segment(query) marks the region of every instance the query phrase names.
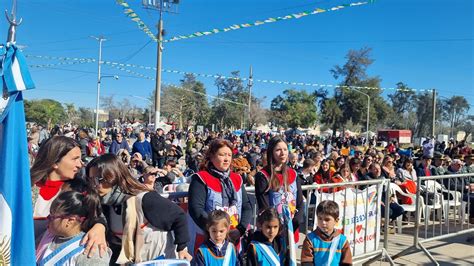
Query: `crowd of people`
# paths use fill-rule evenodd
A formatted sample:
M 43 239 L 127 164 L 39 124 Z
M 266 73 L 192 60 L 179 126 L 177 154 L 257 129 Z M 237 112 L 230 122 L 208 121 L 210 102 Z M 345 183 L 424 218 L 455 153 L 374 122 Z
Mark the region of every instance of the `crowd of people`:
M 337 137 L 322 139 L 317 136 L 297 134 L 275 134 L 249 131 L 237 136 L 230 131 L 220 132 L 205 131 L 199 133 L 174 130 L 166 132 L 159 127 L 155 132 L 147 129 L 107 128 L 97 132 L 68 125 L 54 128 L 51 132 L 38 126 L 30 127 L 28 141 L 31 165 L 31 174 L 38 264 L 57 263 L 112 265 L 134 263 L 159 259 L 179 259 L 191 261 L 192 265 L 292 265 L 294 244 L 302 233 L 306 235 L 300 257 L 302 265 L 352 265 L 352 258 L 348 240 L 335 228 L 341 206 L 332 201 L 317 202 L 317 229 L 309 234 L 304 226 L 306 203 L 310 201 L 301 186 L 317 183 L 322 184 L 381 179 L 389 180 L 407 193 L 417 193 L 417 177 L 424 176 L 465 173 L 474 173 L 472 149 L 465 143 L 452 141 L 447 146 L 428 138 L 420 147 L 402 149 L 395 140 L 382 147 L 375 147 L 375 141 L 352 137 Z M 446 188 L 463 192 L 464 200 L 474 202 L 474 175 L 455 182 L 439 184 Z M 406 213 L 401 204 L 410 204 L 411 198 L 399 195 L 397 200 L 391 198 L 389 205 L 390 221 Z M 187 199 L 176 203 L 164 197 L 164 192 L 187 191 Z M 331 193 L 345 188 L 337 187 L 321 191 Z M 474 223 L 474 212 L 470 204 L 470 222 Z M 254 207 L 257 214 L 256 225 L 252 224 Z M 254 193 L 246 193 L 250 185 L 255 188 Z M 432 193 L 427 188 L 421 193 Z

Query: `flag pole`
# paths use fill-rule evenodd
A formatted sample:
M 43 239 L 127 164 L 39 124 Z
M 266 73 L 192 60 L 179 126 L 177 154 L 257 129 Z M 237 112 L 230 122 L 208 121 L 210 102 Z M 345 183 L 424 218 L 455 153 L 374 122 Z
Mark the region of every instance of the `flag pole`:
M 17 3 L 16 5 L 16 0 L 13 0 L 11 14 L 9 17 L 7 10 L 5 10 L 5 14 L 10 26 L 9 27 L 8 34 L 7 43 L 15 43 L 16 39 L 16 26 L 18 26 L 21 24 L 22 20 L 22 18 L 21 17 L 19 21 L 16 20 L 16 9 Z

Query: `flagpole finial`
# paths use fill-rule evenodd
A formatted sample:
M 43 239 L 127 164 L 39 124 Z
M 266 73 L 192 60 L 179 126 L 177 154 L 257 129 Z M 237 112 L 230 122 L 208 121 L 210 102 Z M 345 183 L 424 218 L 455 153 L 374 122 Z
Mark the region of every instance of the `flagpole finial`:
M 14 43 L 16 39 L 16 26 L 18 26 L 21 24 L 22 20 L 22 18 L 20 18 L 18 22 L 16 19 L 16 1 L 14 0 L 12 11 L 10 16 L 7 10 L 5 10 L 5 14 L 8 21 L 10 25 L 9 27 L 8 34 L 7 43 Z

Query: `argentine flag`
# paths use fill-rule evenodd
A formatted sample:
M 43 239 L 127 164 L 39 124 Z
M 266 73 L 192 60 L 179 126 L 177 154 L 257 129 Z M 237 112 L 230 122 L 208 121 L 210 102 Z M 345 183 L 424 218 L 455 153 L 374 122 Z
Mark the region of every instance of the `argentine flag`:
M 0 265 L 35 265 L 35 258 L 34 233 L 32 211 L 32 201 L 25 121 L 25 117 L 22 93 L 23 90 L 35 88 L 21 53 L 13 44 L 7 44 L 7 46 L 0 46 L 0 73 L 3 85 L 3 89 L 0 95 Z M 2 95 L 9 96 L 5 100 Z

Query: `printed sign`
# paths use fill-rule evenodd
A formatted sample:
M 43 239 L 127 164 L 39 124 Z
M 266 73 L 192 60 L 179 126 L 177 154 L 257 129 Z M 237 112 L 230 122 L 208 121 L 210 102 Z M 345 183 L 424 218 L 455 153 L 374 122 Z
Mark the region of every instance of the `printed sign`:
M 347 238 L 349 242 L 354 256 L 377 250 L 380 242 L 380 234 L 381 200 L 381 191 L 382 185 L 377 191 L 377 186 L 373 185 L 363 190 L 357 190 L 353 188 L 349 188 L 333 193 L 320 193 L 316 190 L 317 203 L 326 200 L 332 200 L 339 204 L 339 221 L 336 226 Z M 316 228 L 318 222 L 315 222 L 314 229 Z M 314 221 L 317 221 L 316 212 Z

